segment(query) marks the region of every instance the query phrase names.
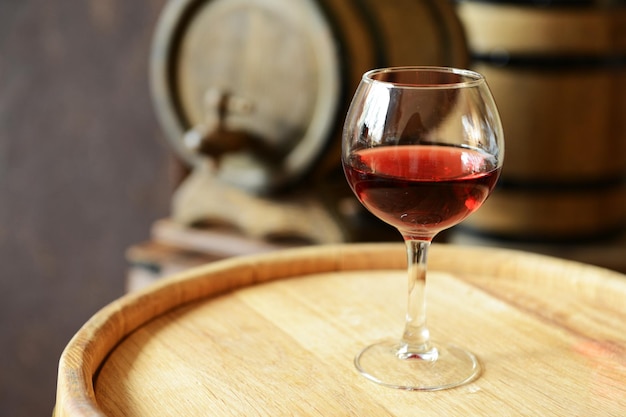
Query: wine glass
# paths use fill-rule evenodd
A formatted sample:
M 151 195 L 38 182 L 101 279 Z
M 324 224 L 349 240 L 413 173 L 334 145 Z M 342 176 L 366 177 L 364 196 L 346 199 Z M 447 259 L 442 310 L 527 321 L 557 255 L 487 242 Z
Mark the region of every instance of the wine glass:
M 345 122 L 342 140 L 342 164 L 348 183 L 363 206 L 377 217 L 398 229 L 406 243 L 408 262 L 408 304 L 404 333 L 399 340 L 386 340 L 367 347 L 356 356 L 355 364 L 359 372 L 372 381 L 390 387 L 409 390 L 437 390 L 451 388 L 474 380 L 480 374 L 480 364 L 474 354 L 454 345 L 431 341 L 426 322 L 425 294 L 427 254 L 431 241 L 438 232 L 457 224 L 480 207 L 495 186 L 503 163 L 504 143 L 502 127 L 495 103 L 484 77 L 473 71 L 441 67 L 396 67 L 368 71 L 364 74 L 353 98 Z

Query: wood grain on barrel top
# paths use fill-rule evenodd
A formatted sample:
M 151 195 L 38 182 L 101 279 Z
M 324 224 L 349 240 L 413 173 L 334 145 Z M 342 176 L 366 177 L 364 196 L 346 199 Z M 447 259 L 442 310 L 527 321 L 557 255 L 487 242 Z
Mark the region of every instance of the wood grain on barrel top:
M 381 387 L 359 376 L 351 363 L 355 353 L 368 342 L 387 336 L 397 336 L 401 332 L 406 296 L 403 247 L 394 243 L 304 248 L 218 262 L 168 278 L 139 293 L 126 296 L 102 310 L 74 337 L 61 358 L 57 407 L 57 416 L 306 415 L 333 416 L 475 415 L 618 416 L 626 413 L 626 276 L 607 270 L 542 256 L 498 249 L 434 245 L 431 252 L 428 294 L 429 319 L 433 338 L 453 340 L 477 352 L 485 371 L 477 381 L 456 389 L 431 393 L 408 392 Z

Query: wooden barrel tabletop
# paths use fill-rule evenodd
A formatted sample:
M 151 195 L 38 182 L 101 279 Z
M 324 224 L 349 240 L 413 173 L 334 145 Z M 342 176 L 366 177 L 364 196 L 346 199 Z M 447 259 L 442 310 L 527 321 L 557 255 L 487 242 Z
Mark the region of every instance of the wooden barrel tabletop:
M 319 416 L 625 416 L 626 412 L 626 275 L 570 261 L 510 250 L 434 244 L 430 251 L 427 294 L 430 331 L 434 339 L 449 339 L 476 352 L 484 370 L 477 380 L 458 388 L 434 392 L 401 391 L 377 385 L 359 375 L 353 365 L 353 356 L 366 344 L 380 338 L 401 335 L 406 301 L 405 253 L 402 244 L 351 244 L 293 249 L 215 262 L 166 278 L 145 289 L 122 297 L 101 310 L 80 329 L 61 355 L 55 416 Z

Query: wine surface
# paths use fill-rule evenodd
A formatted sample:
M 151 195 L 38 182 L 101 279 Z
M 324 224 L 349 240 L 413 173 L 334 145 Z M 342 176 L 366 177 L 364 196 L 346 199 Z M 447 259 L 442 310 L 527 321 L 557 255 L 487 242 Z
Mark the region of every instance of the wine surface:
M 500 172 L 491 156 L 480 151 L 454 146 L 418 145 L 407 145 L 403 146 L 384 146 L 365 149 L 353 153 L 348 161 L 344 161 L 344 171 L 349 183 L 359 200 L 371 213 L 400 230 L 405 237 L 425 239 L 430 239 L 438 232 L 459 223 L 479 207 L 486 199 L 496 183 Z

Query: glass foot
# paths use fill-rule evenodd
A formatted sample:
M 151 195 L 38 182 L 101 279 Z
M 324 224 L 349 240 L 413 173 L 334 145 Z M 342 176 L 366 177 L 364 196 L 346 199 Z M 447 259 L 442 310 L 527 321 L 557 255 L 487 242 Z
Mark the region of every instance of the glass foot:
M 432 348 L 426 353 L 411 353 L 411 349 L 407 349 L 406 344 L 396 341 L 384 341 L 367 347 L 355 357 L 355 366 L 361 374 L 372 381 L 385 386 L 398 389 L 411 390 L 431 391 L 447 389 L 462 385 L 476 379 L 480 373 L 480 365 L 475 355 L 458 347 L 450 345 L 444 346 L 432 343 Z

